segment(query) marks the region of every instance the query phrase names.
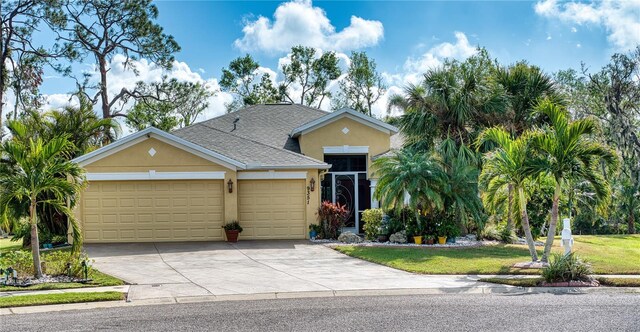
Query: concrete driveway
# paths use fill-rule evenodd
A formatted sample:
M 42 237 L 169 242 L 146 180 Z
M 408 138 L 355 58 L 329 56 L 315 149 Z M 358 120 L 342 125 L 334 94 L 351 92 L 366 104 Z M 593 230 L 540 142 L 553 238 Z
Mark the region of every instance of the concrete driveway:
M 306 241 L 242 241 L 236 244 L 221 242 L 159 243 L 114 244 L 86 244 L 85 248 L 91 258 L 95 260 L 94 266 L 101 271 L 120 278 L 132 284 L 129 295 L 130 300 L 199 296 L 301 292 L 437 288 L 452 289 L 463 287 L 472 287 L 480 285 L 474 278 L 462 276 L 427 276 L 413 274 L 349 257 L 324 246 Z

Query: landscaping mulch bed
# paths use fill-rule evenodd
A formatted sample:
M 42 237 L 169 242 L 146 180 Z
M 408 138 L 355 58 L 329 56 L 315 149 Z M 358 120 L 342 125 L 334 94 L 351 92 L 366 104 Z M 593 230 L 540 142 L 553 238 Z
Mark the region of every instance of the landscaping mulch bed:
M 25 278 L 20 278 L 15 282 L 11 279 L 5 283 L 2 281 L 2 285 L 17 287 L 28 287 L 34 285 L 46 283 L 84 283 L 91 282 L 93 279 L 82 279 L 68 276 L 64 275 L 52 276 L 45 275 L 41 278 L 35 278 L 31 277 Z

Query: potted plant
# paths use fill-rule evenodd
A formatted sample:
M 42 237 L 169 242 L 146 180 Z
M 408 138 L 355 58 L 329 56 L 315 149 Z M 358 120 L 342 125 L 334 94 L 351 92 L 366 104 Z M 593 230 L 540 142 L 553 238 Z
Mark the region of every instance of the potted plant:
M 414 242 L 414 243 L 419 245 L 422 244 L 422 235 L 418 235 L 420 236 L 413 236 Z
M 425 238 L 427 244 L 429 245 L 433 245 L 435 241 L 434 236 L 432 235 L 427 235 Z
M 310 224 L 309 227 L 309 238 L 313 240 L 317 238 L 319 233 L 321 229 L 320 225 L 316 224 Z
M 231 242 L 233 243 L 237 242 L 239 233 L 241 233 L 244 229 L 240 226 L 239 222 L 234 220 L 222 226 L 222 227 L 225 231 L 227 242 Z

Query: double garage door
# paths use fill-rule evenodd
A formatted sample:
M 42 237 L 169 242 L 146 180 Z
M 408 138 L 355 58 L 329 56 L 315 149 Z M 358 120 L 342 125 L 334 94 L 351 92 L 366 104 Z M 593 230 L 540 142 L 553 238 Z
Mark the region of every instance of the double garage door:
M 225 239 L 221 227 L 224 221 L 224 185 L 222 180 L 183 180 L 179 181 L 98 181 L 92 182 L 82 196 L 80 217 L 82 221 L 86 243 L 131 242 L 204 241 L 221 241 Z M 304 180 L 240 180 L 238 184 L 238 213 L 240 222 L 244 229 L 240 239 L 296 239 L 305 237 L 305 203 Z

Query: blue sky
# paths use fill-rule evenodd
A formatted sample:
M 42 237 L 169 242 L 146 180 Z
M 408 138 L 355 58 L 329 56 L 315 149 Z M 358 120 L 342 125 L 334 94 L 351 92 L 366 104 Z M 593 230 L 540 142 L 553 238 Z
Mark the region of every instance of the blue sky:
M 563 2 L 552 0 L 535 1 L 300 1 L 282 2 L 258 1 L 156 1 L 159 11 L 158 22 L 164 27 L 165 32 L 174 36 L 183 49 L 175 57 L 179 65 L 171 75 L 188 80 L 209 82 L 214 90 L 222 68 L 239 55 L 250 53 L 261 63 L 265 72 L 278 72 L 279 61 L 286 61 L 287 51 L 293 45 L 302 44 L 347 55 L 351 50 L 363 50 L 375 59 L 389 86 L 388 94 L 400 92 L 402 86 L 419 78 L 424 71 L 438 65 L 446 56 L 462 59 L 472 54 L 475 46 L 483 46 L 504 65 L 524 59 L 550 73 L 570 67 L 579 68 L 581 61 L 596 69 L 604 65 L 614 52 L 626 52 L 640 42 L 640 0 Z M 159 70 L 154 70 L 153 64 L 143 63 L 140 77 L 116 69 L 111 72 L 114 92 L 136 80 L 153 80 L 159 77 Z M 68 79 L 51 77 L 43 87 L 43 93 L 55 95 L 49 103 L 54 107 L 74 86 Z M 214 98 L 205 118 L 224 112 L 223 104 L 232 97 L 221 92 Z M 386 98 L 382 98 L 377 107 L 379 116 L 385 107 Z M 87 65 L 78 69 L 91 70 Z

